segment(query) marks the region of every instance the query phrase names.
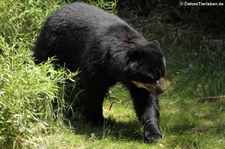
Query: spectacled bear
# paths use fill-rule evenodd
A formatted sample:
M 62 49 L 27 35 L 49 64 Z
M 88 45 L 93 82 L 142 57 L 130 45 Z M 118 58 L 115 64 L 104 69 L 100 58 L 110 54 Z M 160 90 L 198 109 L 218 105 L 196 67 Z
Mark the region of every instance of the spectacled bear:
M 134 106 L 136 113 L 144 128 L 144 139 L 150 142 L 158 140 L 162 137 L 159 125 L 159 111 L 158 94 L 164 92 L 165 88 L 163 79 L 165 75 L 165 59 L 159 45 L 158 41 L 149 42 L 139 33 L 124 21 L 115 15 L 108 13 L 101 9 L 84 3 L 76 2 L 64 6 L 49 17 L 45 23 L 38 38 L 34 52 L 34 55 L 37 63 L 45 61 L 50 57 L 55 56 L 59 63 L 66 66 L 69 70 L 73 71 L 80 70 L 79 77 L 84 88 L 84 92 L 83 102 L 85 117 L 94 124 L 100 123 L 104 122 L 102 105 L 104 98 L 109 88 L 117 82 L 123 83 L 128 89 L 133 99 Z

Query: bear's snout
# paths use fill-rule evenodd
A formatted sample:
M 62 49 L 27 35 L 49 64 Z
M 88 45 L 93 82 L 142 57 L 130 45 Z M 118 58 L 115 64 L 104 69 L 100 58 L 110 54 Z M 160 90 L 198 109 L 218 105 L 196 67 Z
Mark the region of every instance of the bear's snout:
M 164 93 L 166 89 L 164 81 L 164 77 L 163 79 L 162 77 L 154 83 L 152 84 L 143 83 L 135 81 L 130 81 L 139 88 L 143 88 L 149 91 L 150 93 L 150 94 L 154 95 L 158 95 L 163 93 L 163 91 Z

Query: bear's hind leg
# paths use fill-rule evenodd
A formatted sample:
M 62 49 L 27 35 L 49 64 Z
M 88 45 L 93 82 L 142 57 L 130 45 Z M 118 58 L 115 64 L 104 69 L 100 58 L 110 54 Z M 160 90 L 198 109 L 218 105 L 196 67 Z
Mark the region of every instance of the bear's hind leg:
M 92 83 L 92 85 L 89 81 L 89 85 L 84 87 L 84 95 L 82 101 L 84 107 L 84 111 L 85 117 L 88 121 L 92 122 L 93 125 L 102 125 L 104 124 L 103 109 L 103 101 L 107 91 L 107 88 L 100 85 L 96 85 Z

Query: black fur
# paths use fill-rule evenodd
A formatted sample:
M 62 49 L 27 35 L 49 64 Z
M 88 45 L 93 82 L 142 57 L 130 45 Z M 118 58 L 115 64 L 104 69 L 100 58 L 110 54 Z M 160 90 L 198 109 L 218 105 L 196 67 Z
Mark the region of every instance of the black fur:
M 34 54 L 37 62 L 38 63 L 46 61 L 48 57 L 55 56 L 59 63 L 64 65 L 72 71 L 76 71 L 79 67 L 80 72 L 79 77 L 84 88 L 84 98 L 82 99 L 84 104 L 84 112 L 88 120 L 94 123 L 101 123 L 104 121 L 102 108 L 103 100 L 110 86 L 114 85 L 117 82 L 121 82 L 127 86 L 132 96 L 136 112 L 139 119 L 144 124 L 144 136 L 147 141 L 152 141 L 160 139 L 162 137 L 160 132 L 159 123 L 158 97 L 151 95 L 147 90 L 136 87 L 131 81 L 136 81 L 144 83 L 153 83 L 165 75 L 165 65 L 163 61 L 164 57 L 157 43 L 155 42 L 148 42 L 144 37 L 122 20 L 116 16 L 108 13 L 96 7 L 83 3 L 74 3 L 65 6 L 49 17 L 44 26 L 37 41 Z

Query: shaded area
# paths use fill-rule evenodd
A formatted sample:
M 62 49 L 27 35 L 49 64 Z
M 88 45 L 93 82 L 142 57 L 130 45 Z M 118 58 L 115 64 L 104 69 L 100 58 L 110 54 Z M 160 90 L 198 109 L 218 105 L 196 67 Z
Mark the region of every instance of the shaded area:
M 225 28 L 224 30 L 225 22 L 225 5 L 223 1 L 217 0 L 214 1 L 202 0 L 200 5 L 198 0 L 187 1 L 175 0 L 151 0 L 153 1 L 145 0 L 141 0 L 137 1 L 133 0 L 119 0 L 118 3 L 118 9 L 119 15 L 125 16 L 129 16 L 125 14 L 129 11 L 134 11 L 139 15 L 144 15 L 148 17 L 153 13 L 158 16 L 162 17 L 163 20 L 174 24 L 179 23 L 183 23 L 193 25 L 203 30 L 207 33 L 213 33 L 221 35 L 223 34 L 224 36 Z M 223 5 L 217 6 L 203 6 L 203 4 L 207 5 L 207 3 L 217 3 L 218 5 L 223 3 Z
M 82 91 L 80 92 L 81 87 L 78 80 L 75 88 L 74 83 L 68 80 L 64 89 L 66 106 L 64 114 L 66 119 L 64 121 L 67 126 L 74 130 L 74 135 L 79 135 L 86 136 L 87 139 L 96 139 L 100 140 L 108 137 L 118 141 L 131 141 L 144 142 L 142 127 L 139 121 L 133 117 L 135 117 L 134 113 L 130 114 L 130 111 L 134 110 L 132 105 L 132 101 L 127 90 L 122 84 L 118 84 L 111 88 L 105 100 L 104 109 L 104 115 L 108 121 L 104 126 L 95 126 L 85 120 L 82 111 L 82 102 L 80 101 L 82 98 Z M 129 117 L 133 114 L 132 118 Z M 115 114 L 114 112 L 115 109 Z
M 118 122 L 111 120 L 109 125 L 105 126 L 101 126 L 97 127 L 85 122 L 78 122 L 74 121 L 72 125 L 73 126 L 75 135 L 82 135 L 86 136 L 87 139 L 98 139 L 98 140 L 106 138 L 112 138 L 113 140 L 122 141 L 131 141 L 144 142 L 143 135 L 140 130 L 137 129 L 141 127 L 137 121 L 123 122 Z

